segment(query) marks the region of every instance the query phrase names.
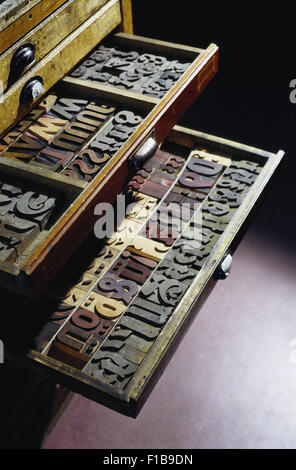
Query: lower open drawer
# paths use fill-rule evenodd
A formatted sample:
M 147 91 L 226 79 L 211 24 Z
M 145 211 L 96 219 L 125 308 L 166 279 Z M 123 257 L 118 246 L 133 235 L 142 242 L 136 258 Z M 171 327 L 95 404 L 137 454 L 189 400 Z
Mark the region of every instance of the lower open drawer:
M 136 417 L 183 335 L 217 280 L 225 278 L 229 273 L 231 258 L 253 213 L 285 153 L 274 154 L 181 127 L 175 127 L 160 148 L 129 183 L 126 189 L 127 198 L 117 201 L 117 217 L 124 206 L 123 216 L 117 220 L 117 227 L 113 233 L 104 233 L 112 217 L 107 218 L 110 207 L 101 208 L 106 214 L 105 223 L 99 218 L 95 229 L 37 301 L 28 301 L 27 305 L 18 305 L 18 300 L 9 298 L 13 311 L 19 311 L 17 332 L 15 327 L 16 319 L 5 318 L 7 354 L 13 359 L 41 373 L 72 390 L 125 415 Z

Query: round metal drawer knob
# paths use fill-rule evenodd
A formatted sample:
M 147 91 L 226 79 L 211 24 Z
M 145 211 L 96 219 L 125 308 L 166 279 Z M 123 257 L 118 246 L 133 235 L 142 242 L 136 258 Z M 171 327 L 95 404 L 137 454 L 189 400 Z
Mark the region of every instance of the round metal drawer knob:
M 41 95 L 44 91 L 43 83 L 41 78 L 33 78 L 25 85 L 21 93 L 20 99 L 21 103 L 23 103 L 27 104 L 31 103 Z
M 220 264 L 217 271 L 217 278 L 222 280 L 226 279 L 229 275 L 231 271 L 232 261 L 233 259 L 231 254 L 229 253 L 228 253 Z

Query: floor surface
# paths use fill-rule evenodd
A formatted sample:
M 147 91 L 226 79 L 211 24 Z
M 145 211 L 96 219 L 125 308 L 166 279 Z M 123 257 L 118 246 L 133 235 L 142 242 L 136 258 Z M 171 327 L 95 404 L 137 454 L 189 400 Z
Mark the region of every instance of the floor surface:
M 136 420 L 122 416 L 76 394 L 53 431 L 44 442 L 43 448 L 115 449 L 162 448 L 175 449 L 204 448 L 296 448 L 296 288 L 296 258 L 291 251 L 260 237 L 251 228 L 235 254 L 231 276 L 225 281 L 220 281 L 203 307 L 139 416 Z

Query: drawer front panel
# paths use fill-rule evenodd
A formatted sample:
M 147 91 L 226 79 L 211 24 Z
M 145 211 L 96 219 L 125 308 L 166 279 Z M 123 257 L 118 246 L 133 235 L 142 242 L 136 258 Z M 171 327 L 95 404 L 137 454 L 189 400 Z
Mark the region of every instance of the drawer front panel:
M 80 0 L 70 0 L 65 3 L 56 11 L 44 21 L 14 44 L 4 53 L 0 57 L 0 78 L 4 91 L 16 81 L 22 73 L 20 71 L 18 76 L 14 79 L 15 74 L 11 69 L 11 63 L 13 55 L 24 45 L 29 44 L 34 47 L 34 64 L 38 63 L 45 56 L 64 39 L 107 2 L 107 0 L 93 0 L 86 3 Z
M 120 4 L 119 0 L 110 0 L 107 4 L 102 7 L 98 12 L 80 26 L 43 59 L 25 74 L 13 85 L 8 90 L 4 95 L 0 108 L 1 119 L 0 134 L 10 127 L 12 123 L 26 114 L 33 106 L 29 104 L 21 104 L 20 99 L 22 90 L 29 80 L 36 77 L 43 82 L 43 87 L 45 92 L 50 88 L 62 77 L 84 56 L 104 37 L 116 27 L 121 22 Z
M 217 47 L 213 44 L 205 50 L 169 45 L 170 54 L 173 58 L 194 59 L 187 69 L 161 100 L 157 98 L 71 77 L 64 79 L 57 88 L 57 94 L 51 94 L 20 121 L 0 140 L 2 161 L 6 169 L 12 164 L 25 171 L 29 168 L 31 172 L 45 169 L 45 173 L 51 170 L 61 179 L 65 178 L 70 184 L 81 188 L 80 193 L 51 229 L 42 237 L 20 258 L 13 265 L 7 266 L 2 265 L 2 284 L 15 290 L 20 283 L 24 284 L 23 293 L 31 292 L 33 296 L 39 295 L 67 259 L 92 229 L 96 219 L 93 208 L 101 201 L 112 202 L 124 186 L 128 173 L 128 162 L 142 145 L 153 135 L 155 146 L 160 144 L 204 86 L 200 82 L 200 77 L 208 76 L 208 81 L 217 71 Z M 131 41 L 152 51 L 167 47 L 160 41 L 152 41 L 151 45 L 146 38 L 140 39 L 131 35 L 117 35 L 116 39 Z M 118 10 L 118 2 L 114 1 L 109 2 L 96 14 L 100 25 L 106 16 L 110 19 Z M 57 67 L 63 66 L 62 55 L 66 49 L 65 46 L 60 53 Z M 80 41 L 80 36 L 75 36 L 75 40 L 67 40 L 71 49 L 76 39 Z M 48 66 L 48 57 L 56 54 L 55 50 L 46 57 Z M 45 58 L 37 65 L 41 68 Z M 127 114 L 117 116 L 123 110 Z M 90 19 L 91 29 L 95 23 Z M 107 20 L 107 29 L 112 23 Z M 50 79 L 55 80 L 52 73 Z M 80 34 L 85 34 L 86 28 Z M 12 87 L 7 94 L 11 93 Z
M 28 2 L 17 2 L 8 0 L 2 3 L 0 8 L 4 10 L 0 18 L 0 53 L 3 52 L 13 44 L 21 37 L 27 33 L 45 18 L 53 12 L 67 0 L 32 0 L 28 6 Z
M 175 128 L 161 148 L 129 183 L 129 197 L 133 204 L 128 206 L 125 222 L 118 225 L 116 231 L 103 243 L 95 237 L 90 237 L 73 257 L 39 300 L 30 305 L 25 321 L 32 334 L 25 340 L 35 342 L 35 348 L 26 356 L 17 356 L 19 360 L 78 392 L 124 414 L 136 417 L 182 334 L 192 320 L 192 307 L 200 306 L 220 273 L 217 269 L 239 236 L 245 222 L 270 180 L 283 156 L 283 152 L 272 154 L 218 138 L 182 128 Z M 39 333 L 32 336 L 34 329 L 30 323 L 36 321 L 36 311 L 51 319 L 37 329 Z

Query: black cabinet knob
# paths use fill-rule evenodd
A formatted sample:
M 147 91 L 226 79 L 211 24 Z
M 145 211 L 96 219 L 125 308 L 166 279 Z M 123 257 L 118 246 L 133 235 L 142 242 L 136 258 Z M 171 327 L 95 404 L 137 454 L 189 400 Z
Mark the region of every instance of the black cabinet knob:
M 10 72 L 8 81 L 8 85 L 11 86 L 21 75 L 25 70 L 35 62 L 35 47 L 31 44 L 25 44 L 20 47 L 14 54 L 11 60 L 10 68 Z
M 39 77 L 34 77 L 26 83 L 22 90 L 20 97 L 20 102 L 24 104 L 28 104 L 32 102 L 40 96 L 44 91 L 43 84 L 43 80 Z

